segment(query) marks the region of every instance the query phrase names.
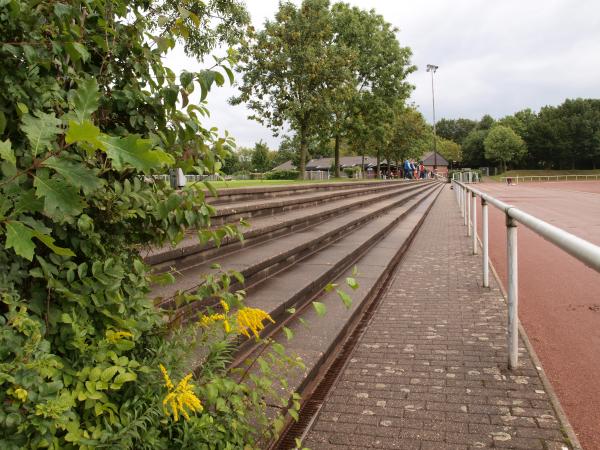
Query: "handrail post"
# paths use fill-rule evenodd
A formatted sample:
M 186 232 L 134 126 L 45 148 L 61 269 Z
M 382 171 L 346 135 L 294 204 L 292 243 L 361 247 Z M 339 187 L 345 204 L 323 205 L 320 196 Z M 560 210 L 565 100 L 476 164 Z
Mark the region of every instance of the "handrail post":
M 477 202 L 476 204 L 477 198 L 475 192 L 472 192 L 472 216 L 473 238 L 473 255 L 477 255 L 478 251 L 477 234 Z
M 518 280 L 517 235 L 517 222 L 506 212 L 507 240 L 507 258 L 508 288 L 507 292 L 508 300 L 508 367 L 512 370 L 517 368 L 518 364 L 518 342 L 519 338 L 518 331 Z
M 488 253 L 489 249 L 488 219 L 488 204 L 486 200 L 482 198 L 481 200 L 482 210 L 482 238 L 483 270 L 483 287 L 489 287 L 489 257 Z
M 467 212 L 466 216 L 467 224 L 467 236 L 471 236 L 471 205 L 470 194 L 468 190 L 467 189 L 466 194 Z
M 468 222 L 468 196 L 467 198 L 468 192 L 466 188 L 467 187 L 463 187 L 463 200 L 464 216 L 463 214 L 464 220 L 464 225 L 466 226 Z

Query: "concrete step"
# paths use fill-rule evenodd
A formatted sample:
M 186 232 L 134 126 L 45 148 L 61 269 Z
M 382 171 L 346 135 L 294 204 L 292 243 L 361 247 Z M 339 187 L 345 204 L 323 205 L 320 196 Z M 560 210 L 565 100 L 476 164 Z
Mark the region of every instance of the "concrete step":
M 200 244 L 195 234 L 187 236 L 176 248 L 168 247 L 152 250 L 145 255 L 146 263 L 153 265 L 155 272 L 162 272 L 173 268 L 180 270 L 200 263 L 207 260 L 220 256 L 302 229 L 312 226 L 357 208 L 394 196 L 401 192 L 408 192 L 422 187 L 423 183 L 414 183 L 406 185 L 402 184 L 392 189 L 386 189 L 382 192 L 367 193 L 354 197 L 340 199 L 299 210 L 291 210 L 272 216 L 257 217 L 252 220 L 249 228 L 242 228 L 244 240 L 225 238 L 219 247 L 213 242 Z
M 255 200 L 289 196 L 290 195 L 298 195 L 306 193 L 311 193 L 332 191 L 389 184 L 404 182 L 403 180 L 371 181 L 355 181 L 328 183 L 285 184 L 276 185 L 260 186 L 252 186 L 240 188 L 228 188 L 218 189 L 216 198 L 208 192 L 206 194 L 206 199 L 209 204 L 214 205 L 236 202 L 243 202 Z
M 190 292 L 198 287 L 201 275 L 214 272 L 210 265 L 218 262 L 223 268 L 237 270 L 246 278 L 244 288 L 249 291 L 269 277 L 291 265 L 295 262 L 324 248 L 350 232 L 366 224 L 375 218 L 405 203 L 422 191 L 432 189 L 437 184 L 421 184 L 419 188 L 406 192 L 401 192 L 388 199 L 373 202 L 316 225 L 309 229 L 290 233 L 280 238 L 247 247 L 222 257 L 215 258 L 180 271 L 175 284 L 167 286 L 158 286 L 153 289 L 152 295 L 157 298 L 157 306 L 169 307 L 174 297 L 181 292 Z M 202 305 L 188 305 L 189 315 Z
M 365 281 L 356 293 L 359 297 L 366 287 L 371 286 L 371 281 L 385 273 L 402 249 L 407 237 L 405 232 L 415 229 L 415 218 L 425 217 L 419 211 L 425 212 L 439 190 L 438 184 L 420 192 L 403 203 L 374 218 L 363 226 L 343 235 L 334 243 L 284 269 L 270 277 L 254 289 L 248 290 L 246 304 L 269 312 L 277 324 L 267 324 L 266 333 L 279 327 L 281 322 L 290 315 L 285 311 L 290 308 L 301 309 L 317 295 L 321 293 L 326 285 L 356 264 Z M 340 287 L 346 285 L 341 279 Z M 358 261 L 364 261 L 359 266 Z
M 316 294 L 323 291 L 316 286 L 301 288 L 298 282 L 294 288 L 288 288 L 285 295 L 280 294 L 278 302 L 272 303 L 267 294 L 267 283 L 249 295 L 246 302 L 250 305 L 272 311 L 278 323 L 267 328 L 264 336 L 284 345 L 288 354 L 300 356 L 306 366 L 306 370 L 293 372 L 288 379 L 289 385 L 288 390 L 300 393 L 303 400 L 308 398 L 335 359 L 338 350 L 356 327 L 360 319 L 384 289 L 393 270 L 402 257 L 441 190 L 441 185 L 413 199 L 391 214 L 378 218 L 370 226 L 378 222 L 380 230 L 387 229 L 371 246 L 346 264 L 328 268 L 327 263 L 337 258 L 333 252 L 327 257 L 324 252 L 303 261 L 279 277 L 279 283 L 284 283 L 284 276 L 289 284 L 294 279 L 301 279 L 303 271 L 307 275 L 304 279 L 305 286 L 319 272 L 323 282 L 332 282 L 344 287 L 346 277 L 352 276 L 352 267 L 356 264 L 359 274 L 355 277 L 361 286 L 355 291 L 350 292 L 353 302 L 351 308 L 346 308 L 335 292 Z M 252 347 L 252 340 L 244 343 L 235 361 L 235 365 L 243 365 L 242 361 L 254 359 L 260 350 Z M 315 299 L 327 305 L 327 314 L 323 317 L 319 317 L 311 305 Z M 297 311 L 291 315 L 276 304 L 285 303 L 287 308 L 294 305 Z M 293 340 L 288 340 L 283 330 L 284 325 L 294 333 Z M 338 243 L 343 254 L 347 252 L 341 239 Z M 311 266 L 322 266 L 320 272 Z M 376 232 L 365 227 L 365 239 L 367 231 Z M 275 282 L 270 289 L 277 290 Z M 305 293 L 298 295 L 303 288 Z M 334 245 L 326 250 L 333 250 Z M 332 272 L 326 276 L 327 271 Z
M 392 182 L 372 183 L 366 185 L 362 184 L 358 186 L 352 185 L 343 189 L 339 188 L 326 192 L 319 191 L 315 192 L 308 192 L 302 191 L 281 197 L 252 200 L 243 200 L 216 206 L 216 212 L 211 218 L 211 224 L 218 225 L 229 223 L 234 223 L 242 219 L 248 219 L 260 216 L 279 214 L 286 211 L 305 208 L 341 199 L 398 188 L 397 186 L 424 183 L 419 181 L 396 181 Z

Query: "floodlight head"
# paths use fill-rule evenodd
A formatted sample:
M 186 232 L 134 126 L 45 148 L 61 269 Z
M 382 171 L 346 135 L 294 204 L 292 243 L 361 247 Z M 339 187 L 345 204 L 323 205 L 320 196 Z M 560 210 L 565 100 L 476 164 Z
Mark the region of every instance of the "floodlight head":
M 435 73 L 438 68 L 438 66 L 430 64 L 427 64 L 427 72 L 431 72 L 430 71 Z

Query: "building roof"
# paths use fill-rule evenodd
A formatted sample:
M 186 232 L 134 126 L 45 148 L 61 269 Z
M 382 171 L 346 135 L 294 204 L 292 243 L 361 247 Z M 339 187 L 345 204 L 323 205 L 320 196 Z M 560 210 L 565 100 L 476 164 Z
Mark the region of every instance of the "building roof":
M 310 171 L 319 170 L 328 170 L 334 165 L 334 158 L 327 157 L 329 158 L 317 158 L 309 160 L 306 164 L 306 170 Z M 343 168 L 361 166 L 362 162 L 362 156 L 342 156 L 340 159 L 340 166 Z M 273 171 L 284 170 L 293 170 L 296 168 L 293 164 L 291 160 L 290 160 L 272 169 Z M 373 157 L 365 156 L 364 161 L 366 168 L 374 168 L 377 164 L 377 159 Z M 384 159 L 380 161 L 380 165 L 387 165 L 387 160 Z
M 425 166 L 433 166 L 435 161 L 438 167 L 439 166 L 448 166 L 449 164 L 447 160 L 441 155 L 437 152 L 435 152 L 437 156 L 438 157 L 434 158 L 434 152 L 433 152 L 429 152 L 424 154 L 421 158 L 422 161 Z
M 282 171 L 295 170 L 295 166 L 293 164 L 291 160 L 289 160 L 273 168 L 272 171 Z

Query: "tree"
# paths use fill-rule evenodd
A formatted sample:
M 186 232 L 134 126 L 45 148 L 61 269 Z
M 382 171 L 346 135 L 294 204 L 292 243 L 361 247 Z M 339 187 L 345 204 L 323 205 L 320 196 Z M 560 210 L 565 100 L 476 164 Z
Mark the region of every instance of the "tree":
M 310 136 L 317 134 L 319 125 L 325 123 L 326 105 L 330 100 L 331 89 L 348 81 L 350 75 L 345 62 L 347 55 L 335 42 L 328 0 L 304 0 L 300 8 L 289 2 L 281 3 L 274 21 L 266 21 L 264 29 L 256 34 L 248 45 L 242 47 L 240 51 L 240 69 L 243 74 L 243 81 L 240 87 L 240 95 L 231 100 L 233 104 L 244 102 L 255 112 L 251 117 L 278 132 L 288 126 L 298 134 L 300 155 L 299 167 L 300 177 L 304 177 Z
M 423 153 L 423 142 L 426 136 L 429 132 L 428 127 L 421 113 L 413 107 L 398 109 L 395 115 L 395 119 L 392 129 L 392 134 L 385 148 L 384 153 L 389 162 L 394 161 L 398 167 L 404 159 L 409 158 L 417 159 L 421 157 Z
M 252 154 L 251 160 L 253 171 L 264 172 L 270 170 L 269 150 L 265 142 L 261 140 L 255 144 Z
M 488 130 L 477 130 L 477 129 L 470 132 L 465 139 L 462 146 L 462 160 L 463 164 L 473 167 L 478 167 L 484 164 L 486 160 L 484 142 L 489 132 Z
M 453 141 L 458 144 L 462 145 L 468 134 L 475 129 L 479 122 L 472 120 L 463 118 L 455 119 L 447 119 L 443 118 L 437 122 L 436 127 L 437 136 Z
M 483 116 L 479 122 L 476 127 L 477 130 L 490 130 L 494 124 L 495 122 L 494 118 L 487 114 Z
M 460 145 L 453 141 L 448 139 L 440 138 L 437 142 L 437 150 L 446 160 L 450 162 L 455 161 L 462 161 L 462 149 Z
M 510 128 L 503 125 L 496 125 L 492 127 L 484 141 L 485 155 L 486 158 L 493 161 L 499 161 L 501 165 L 501 171 L 505 171 L 507 162 L 520 158 L 525 154 L 527 150 L 524 142 L 519 135 Z

